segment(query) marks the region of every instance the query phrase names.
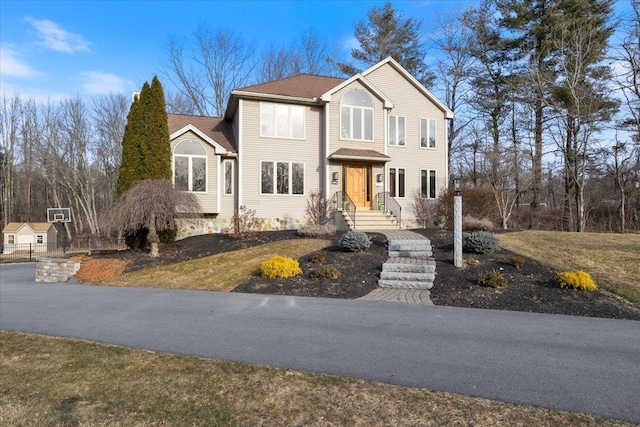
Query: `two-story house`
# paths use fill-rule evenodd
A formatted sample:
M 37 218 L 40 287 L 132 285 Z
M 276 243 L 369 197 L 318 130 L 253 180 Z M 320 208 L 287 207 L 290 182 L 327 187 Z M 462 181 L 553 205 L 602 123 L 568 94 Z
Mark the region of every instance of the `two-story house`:
M 434 200 L 448 184 L 447 120 L 453 118 L 453 113 L 392 58 L 387 58 L 365 71 L 347 79 L 303 74 L 234 90 L 231 94 L 224 118 L 217 118 L 169 114 L 169 122 L 175 187 L 196 193 L 202 202 L 203 218 L 181 219 L 179 237 L 197 234 L 231 231 L 234 212 L 241 206 L 253 209 L 264 221 L 264 230 L 295 229 L 304 224 L 308 196 L 313 191 L 320 191 L 338 211 L 335 217 L 338 227 L 366 228 L 368 215 L 381 215 L 401 220 L 402 226 L 412 226 L 415 218 L 412 207 L 416 192 Z

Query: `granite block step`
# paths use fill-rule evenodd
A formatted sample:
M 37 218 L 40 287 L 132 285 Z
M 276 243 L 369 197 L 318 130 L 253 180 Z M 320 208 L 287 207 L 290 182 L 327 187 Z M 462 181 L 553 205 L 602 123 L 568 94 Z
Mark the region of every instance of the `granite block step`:
M 412 289 L 431 289 L 433 285 L 433 281 L 412 281 L 392 279 L 380 279 L 378 282 L 378 286 L 384 288 L 389 288 Z

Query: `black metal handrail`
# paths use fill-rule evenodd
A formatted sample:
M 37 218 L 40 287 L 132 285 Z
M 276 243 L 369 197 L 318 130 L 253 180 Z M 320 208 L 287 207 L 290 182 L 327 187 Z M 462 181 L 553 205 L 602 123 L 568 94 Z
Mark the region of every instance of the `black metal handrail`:
M 374 209 L 384 211 L 389 213 L 397 219 L 400 228 L 402 226 L 401 219 L 401 214 L 402 208 L 395 198 L 391 196 L 389 192 L 381 192 L 376 194 L 374 198 Z
M 352 220 L 353 226 L 355 229 L 356 219 L 356 207 L 353 201 L 347 193 L 342 191 L 339 191 L 334 194 L 332 201 L 334 208 L 338 210 L 346 212 Z

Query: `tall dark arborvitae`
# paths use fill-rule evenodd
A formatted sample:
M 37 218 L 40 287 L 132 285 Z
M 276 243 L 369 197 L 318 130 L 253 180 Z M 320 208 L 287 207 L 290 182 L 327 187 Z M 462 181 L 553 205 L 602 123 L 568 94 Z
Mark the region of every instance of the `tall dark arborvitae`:
M 142 179 L 171 179 L 172 174 L 171 169 L 171 152 L 169 138 L 168 122 L 166 110 L 166 105 L 162 86 L 156 75 L 152 81 L 148 95 L 143 99 L 144 119 L 144 135 L 142 147 L 143 161 L 145 168 Z
M 128 116 L 123 139 L 122 158 L 117 188 L 118 197 L 138 182 L 147 179 L 171 179 L 171 153 L 169 139 L 168 123 L 165 100 L 162 86 L 158 78 L 154 76 L 151 86 L 145 81 L 139 96 L 134 100 Z

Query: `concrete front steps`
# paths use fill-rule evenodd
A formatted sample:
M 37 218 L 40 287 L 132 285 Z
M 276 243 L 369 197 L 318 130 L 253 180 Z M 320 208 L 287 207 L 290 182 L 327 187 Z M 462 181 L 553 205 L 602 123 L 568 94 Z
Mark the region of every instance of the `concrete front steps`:
M 432 256 L 432 248 L 429 239 L 409 231 L 399 230 L 385 233 L 388 241 L 388 247 L 389 259 L 383 264 L 378 286 L 385 288 L 412 289 L 422 289 L 427 290 L 432 288 L 435 277 L 436 262 Z
M 356 222 L 355 227 L 351 218 L 344 210 L 343 215 L 350 230 L 369 231 L 388 230 L 399 229 L 400 227 L 395 217 L 383 211 L 371 210 L 356 210 L 355 221 Z

